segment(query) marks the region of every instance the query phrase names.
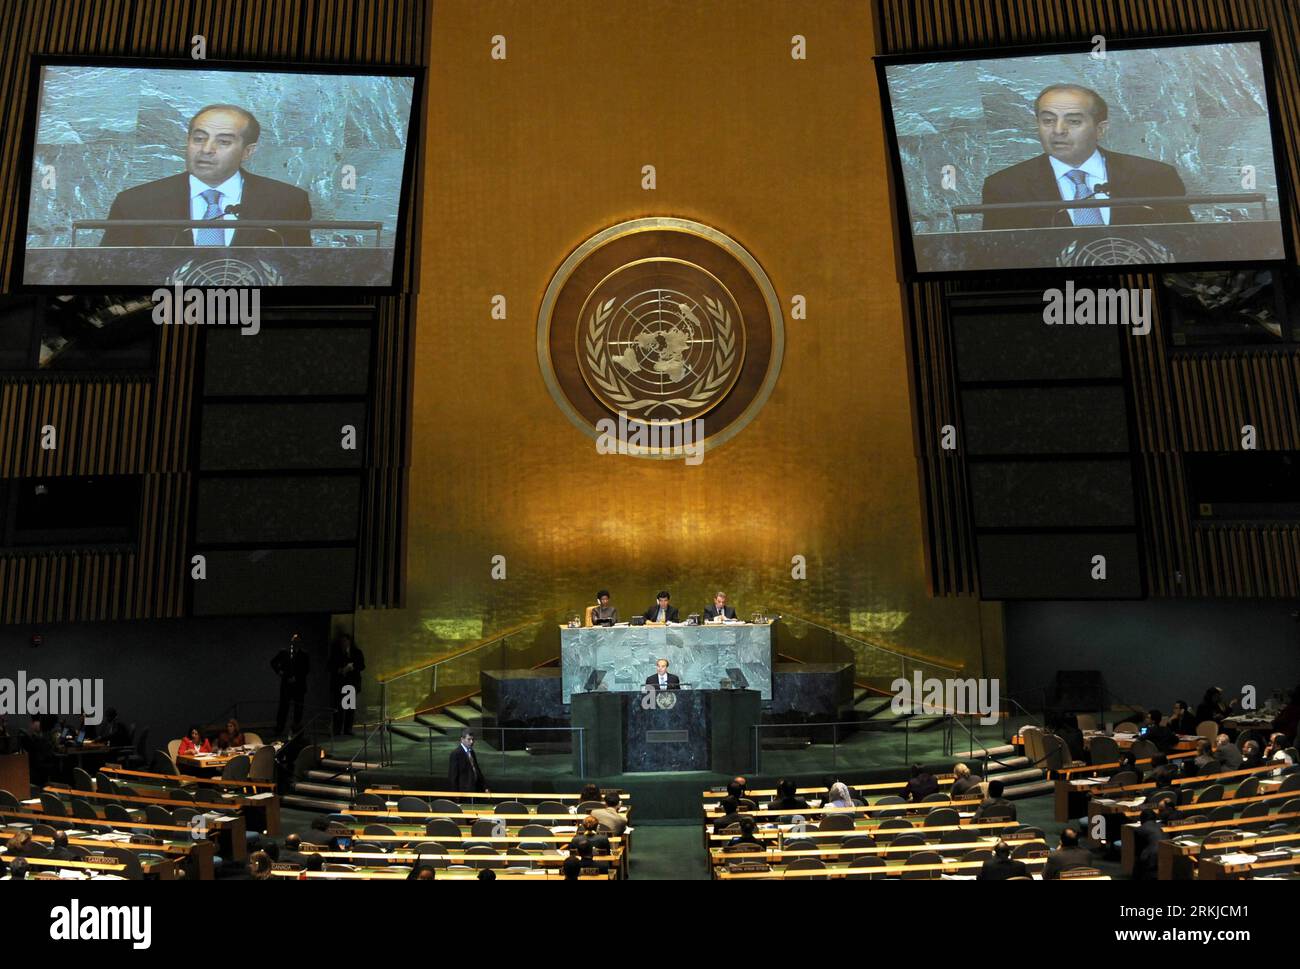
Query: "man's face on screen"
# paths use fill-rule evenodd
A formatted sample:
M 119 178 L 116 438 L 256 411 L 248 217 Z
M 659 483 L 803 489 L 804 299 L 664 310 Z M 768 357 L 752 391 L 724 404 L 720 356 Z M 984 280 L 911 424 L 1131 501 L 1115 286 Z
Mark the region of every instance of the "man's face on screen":
M 256 149 L 256 143 L 246 145 L 243 139 L 248 120 L 236 112 L 224 110 L 215 110 L 202 113 L 195 119 L 189 132 L 186 155 L 188 172 L 211 187 L 221 184 L 238 170 L 242 163 L 248 160 Z
M 1050 92 L 1043 96 L 1038 105 L 1037 123 L 1040 140 L 1045 152 L 1065 163 L 1074 166 L 1081 164 L 1093 154 L 1108 125 L 1108 121 L 1096 122 L 1092 112 L 1094 107 L 1092 98 L 1082 91 L 1059 90 Z

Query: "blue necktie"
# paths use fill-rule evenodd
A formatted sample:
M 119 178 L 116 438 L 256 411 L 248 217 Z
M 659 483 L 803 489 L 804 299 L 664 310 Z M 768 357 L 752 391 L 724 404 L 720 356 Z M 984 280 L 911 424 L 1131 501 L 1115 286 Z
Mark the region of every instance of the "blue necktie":
M 1100 208 L 1079 208 L 1070 210 L 1072 216 L 1072 220 L 1075 225 L 1099 225 L 1104 224 Z M 1067 176 L 1074 184 L 1074 200 L 1091 198 L 1093 194 L 1087 187 L 1086 180 L 1086 173 L 1078 168 L 1067 172 Z
M 214 189 L 209 189 L 201 193 L 201 197 L 207 202 L 207 208 L 202 219 L 221 219 L 224 213 L 219 203 L 222 193 Z M 196 245 L 201 246 L 225 246 L 225 229 L 197 229 L 196 236 Z

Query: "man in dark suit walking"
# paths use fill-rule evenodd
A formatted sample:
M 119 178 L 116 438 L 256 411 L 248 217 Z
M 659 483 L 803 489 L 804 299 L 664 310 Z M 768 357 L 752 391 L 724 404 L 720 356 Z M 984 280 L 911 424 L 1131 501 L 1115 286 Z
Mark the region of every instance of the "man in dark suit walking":
M 656 661 L 657 672 L 646 678 L 645 685 L 660 690 L 680 690 L 680 678 L 668 672 L 669 663 L 667 659 L 661 658 Z
M 237 219 L 258 220 L 308 221 L 313 217 L 308 193 L 294 186 L 245 171 L 242 166 L 256 152 L 261 128 L 252 113 L 236 105 L 214 104 L 201 109 L 190 121 L 186 150 L 186 171 L 124 190 L 116 196 L 108 214 L 109 221 L 138 219 L 213 220 L 216 227 L 187 230 L 167 227 L 116 227 L 107 229 L 99 245 L 107 247 L 174 246 L 312 246 L 309 229 L 240 229 Z
M 1122 205 L 1120 198 L 1185 196 L 1187 190 L 1173 166 L 1140 157 L 1101 149 L 1098 143 L 1108 128 L 1108 106 L 1101 96 L 1087 87 L 1056 83 L 1045 88 L 1034 102 L 1037 131 L 1044 153 L 991 175 L 983 183 L 982 204 L 1084 200 L 1097 195 L 1118 200 L 1114 206 L 1065 210 L 1046 208 L 985 212 L 982 229 L 1044 228 L 1057 226 L 1118 225 L 1194 222 L 1186 204 Z
M 461 733 L 459 742 L 450 754 L 448 780 L 449 790 L 468 792 L 488 792 L 487 782 L 479 766 L 474 750 L 474 734 L 465 728 Z
M 725 592 L 720 591 L 715 594 L 713 603 L 704 609 L 704 622 L 715 621 L 720 618 L 735 619 L 736 615 L 735 608 L 727 604 L 727 596 Z
M 270 665 L 280 678 L 279 700 L 277 710 L 275 731 L 277 735 L 283 735 L 290 702 L 293 707 L 293 731 L 297 732 L 301 726 L 303 709 L 307 686 L 306 681 L 310 666 L 309 657 L 298 633 L 293 633 L 289 646 L 277 653 Z
M 657 596 L 656 604 L 647 609 L 643 615 L 647 622 L 677 622 L 679 614 L 678 609 L 669 604 L 670 596 L 668 591 L 660 591 Z

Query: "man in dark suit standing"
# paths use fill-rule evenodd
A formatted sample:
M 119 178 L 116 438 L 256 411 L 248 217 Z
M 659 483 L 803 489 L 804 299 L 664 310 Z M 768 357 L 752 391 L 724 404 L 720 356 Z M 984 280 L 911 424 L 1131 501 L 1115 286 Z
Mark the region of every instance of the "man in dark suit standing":
M 656 604 L 647 609 L 644 615 L 645 621 L 662 623 L 669 622 L 677 622 L 679 614 L 678 609 L 670 605 L 670 596 L 668 591 L 660 591 L 657 596 Z
M 293 706 L 293 731 L 297 732 L 301 726 L 303 709 L 307 686 L 306 682 L 310 664 L 309 657 L 298 633 L 293 633 L 289 646 L 279 652 L 272 661 L 272 669 L 280 676 L 279 700 L 277 710 L 275 731 L 277 735 L 283 735 L 290 702 Z
M 211 220 L 221 228 L 180 229 L 165 227 L 116 227 L 107 229 L 99 245 L 109 247 L 175 246 L 312 246 L 309 229 L 239 229 L 237 219 L 260 220 L 308 221 L 313 217 L 308 193 L 290 184 L 245 172 L 241 166 L 251 158 L 258 146 L 261 128 L 252 113 L 236 105 L 216 104 L 202 108 L 190 121 L 186 149 L 186 171 L 122 191 L 114 198 L 108 220 L 158 219 Z
M 720 591 L 715 594 L 713 604 L 704 608 L 704 622 L 716 621 L 720 618 L 735 619 L 736 615 L 735 608 L 727 604 L 727 596 L 725 592 Z
M 1108 128 L 1108 105 L 1095 91 L 1078 85 L 1054 84 L 1044 89 L 1035 101 L 1034 112 L 1043 154 L 993 174 L 983 182 L 982 204 L 1081 200 L 1097 195 L 1118 200 L 1126 197 L 1185 196 L 1185 186 L 1174 167 L 1145 158 L 1101 149 L 1098 144 Z M 1119 225 L 1190 222 L 1194 220 L 1186 204 L 1124 206 L 1118 203 L 1111 207 L 1058 210 L 1049 208 L 987 212 L 983 216 L 983 229 L 1041 228 L 1058 226 Z
M 359 693 L 362 673 L 365 667 L 364 656 L 350 634 L 342 633 L 331 647 L 330 668 L 330 688 L 331 702 L 334 706 L 333 731 L 335 735 L 352 735 L 356 709 L 355 702 Z M 344 687 L 354 688 L 350 703 L 345 703 Z
M 657 673 L 647 677 L 645 684 L 658 690 L 680 690 L 680 678 L 668 672 L 669 663 L 667 659 L 661 658 L 656 661 Z
M 488 792 L 487 782 L 479 766 L 474 750 L 474 735 L 470 730 L 466 729 L 461 732 L 460 741 L 450 754 L 448 782 L 450 791 L 477 792 Z

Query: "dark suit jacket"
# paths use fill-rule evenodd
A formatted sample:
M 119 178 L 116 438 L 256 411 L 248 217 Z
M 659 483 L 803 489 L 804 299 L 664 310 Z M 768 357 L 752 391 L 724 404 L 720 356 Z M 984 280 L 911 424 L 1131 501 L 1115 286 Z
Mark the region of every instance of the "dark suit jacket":
M 1005 815 L 1011 820 L 1017 820 L 1017 810 L 1014 804 L 1005 798 L 986 797 L 977 807 L 974 817 L 976 823 L 983 821 L 990 812 L 999 815 Z
M 1239 769 L 1243 760 L 1243 756 L 1240 750 L 1234 743 L 1229 742 L 1219 746 L 1215 752 L 1216 758 L 1223 769 L 1229 771 Z
M 330 671 L 331 694 L 337 694 L 342 686 L 346 685 L 359 686 L 361 682 L 361 674 L 365 667 L 364 657 L 361 650 L 354 644 L 350 652 L 345 653 L 339 648 L 331 647 Z M 350 672 L 344 673 L 343 668 L 350 663 L 354 666 Z
M 1144 158 L 1101 149 L 1107 168 L 1108 197 L 1117 200 L 1127 197 L 1162 196 L 1181 196 L 1186 194 L 1185 187 L 1174 166 Z M 991 175 L 983 182 L 982 204 L 1062 200 L 1048 154 L 1040 155 Z M 1068 210 L 1036 209 L 984 213 L 982 229 L 1036 228 L 1072 225 Z M 1190 222 L 1194 221 L 1188 206 L 1174 204 L 1153 208 L 1124 206 L 1118 201 L 1110 207 L 1110 225 Z
M 1050 853 L 1045 864 L 1043 879 L 1054 879 L 1059 877 L 1061 872 L 1068 869 L 1078 867 L 1093 867 L 1091 856 L 1087 849 L 1080 847 L 1074 848 L 1062 848 Z
M 306 689 L 306 679 L 310 665 L 309 657 L 305 648 L 297 646 L 291 661 L 288 648 L 283 649 L 276 655 L 271 664 L 274 671 L 280 674 L 282 689 L 287 689 L 290 693 L 304 693 Z
M 453 748 L 449 758 L 448 786 L 450 791 L 479 792 L 486 790 L 486 782 L 476 757 L 472 750 L 467 754 L 459 742 Z
M 191 218 L 189 178 L 188 171 L 121 191 L 115 198 L 107 218 L 111 220 L 146 219 L 171 219 L 186 220 Z M 239 215 L 240 219 L 277 219 L 289 221 L 311 220 L 312 214 L 308 193 L 294 186 L 244 171 Z M 193 231 L 172 228 L 124 227 L 107 229 L 99 245 L 124 247 L 141 246 L 193 246 Z M 301 229 L 276 232 L 266 229 L 238 229 L 238 221 L 230 223 L 223 221 L 216 224 L 222 229 L 235 228 L 232 246 L 311 246 L 310 231 Z
M 1005 861 L 1000 861 L 995 857 L 984 862 L 978 876 L 978 880 L 1005 880 L 1012 877 L 1027 877 L 1029 873 L 1028 868 L 1023 862 L 1009 858 Z
M 1151 742 L 1162 752 L 1169 752 L 1177 745 L 1177 735 L 1167 727 L 1162 724 L 1157 726 L 1153 726 L 1148 728 L 1145 738 Z
M 674 674 L 669 673 L 667 676 L 667 689 L 672 690 L 676 690 L 680 689 L 680 682 L 679 677 Z M 646 685 L 658 687 L 658 676 L 657 673 L 646 678 Z
M 711 604 L 706 606 L 703 615 L 705 621 L 711 621 L 717 617 L 718 612 L 714 605 Z M 725 618 L 733 619 L 737 617 L 734 607 L 726 604 L 723 608 L 723 613 Z
M 653 622 L 657 621 L 659 607 L 656 601 L 643 615 L 647 622 Z M 677 622 L 679 614 L 678 609 L 670 604 L 666 607 L 667 621 L 672 622 Z

